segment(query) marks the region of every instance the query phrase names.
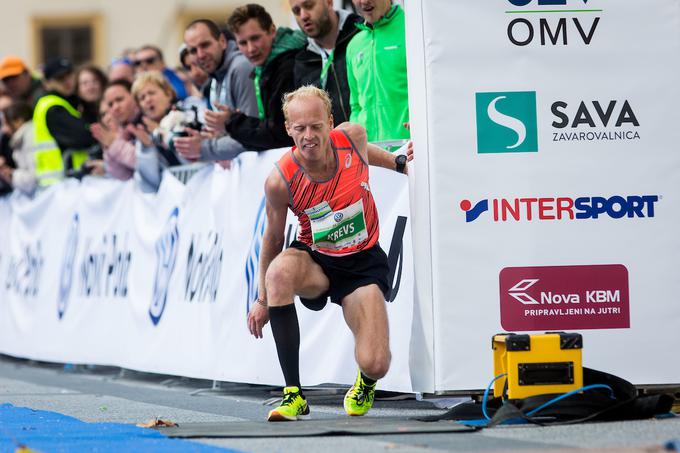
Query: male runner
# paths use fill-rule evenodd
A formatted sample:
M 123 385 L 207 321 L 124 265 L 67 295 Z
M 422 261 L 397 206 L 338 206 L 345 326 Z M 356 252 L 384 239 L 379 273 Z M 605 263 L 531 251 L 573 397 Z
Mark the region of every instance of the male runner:
M 287 132 L 296 145 L 281 158 L 265 182 L 267 222 L 260 257 L 259 299 L 252 307 L 248 317 L 249 330 L 257 338 L 262 338 L 262 328 L 269 319 L 286 385 L 281 405 L 269 412 L 268 421 L 296 420 L 309 415 L 309 407 L 300 388 L 299 369 L 300 334 L 294 299 L 297 294 L 308 309 L 321 310 L 329 298 L 342 307 L 344 317 L 355 338 L 355 357 L 360 369 L 356 381 L 344 398 L 344 408 L 348 415 L 363 415 L 372 407 L 376 381 L 387 373 L 391 358 L 389 347 L 387 314 L 384 295 L 389 288 L 387 258 L 378 243 L 379 229 L 377 211 L 370 191 L 368 165 L 374 165 L 406 173 L 407 156 L 398 157 L 368 143 L 365 128 L 345 122 L 333 130 L 330 100 L 326 92 L 313 86 L 305 86 L 285 95 L 283 107 Z M 301 229 L 297 239 L 283 253 L 285 222 L 289 206 L 299 219 Z M 413 159 L 411 149 L 407 160 Z

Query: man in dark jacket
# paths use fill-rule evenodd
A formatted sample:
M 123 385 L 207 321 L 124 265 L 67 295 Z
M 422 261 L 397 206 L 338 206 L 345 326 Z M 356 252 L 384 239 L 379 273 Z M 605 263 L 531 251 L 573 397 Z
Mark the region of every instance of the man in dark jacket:
M 296 87 L 310 84 L 326 90 L 331 98 L 333 119 L 336 125 L 349 121 L 350 117 L 350 91 L 347 79 L 347 71 L 345 54 L 347 45 L 354 35 L 359 31 L 355 24 L 362 21 L 360 16 L 344 10 L 334 11 L 332 0 L 289 0 L 292 12 L 301 30 L 308 36 L 308 46 L 296 56 L 294 75 Z
M 264 150 L 292 145 L 294 141 L 286 134 L 285 121 L 282 110 L 282 95 L 294 90 L 293 70 L 296 55 L 306 42 L 302 33 L 282 27 L 277 30 L 268 12 L 261 5 L 249 4 L 236 9 L 228 20 L 228 27 L 235 37 L 239 49 L 255 67 L 253 74 L 253 79 L 258 109 L 258 117 L 249 116 L 243 112 L 231 111 L 226 123 L 227 132 L 248 150 Z

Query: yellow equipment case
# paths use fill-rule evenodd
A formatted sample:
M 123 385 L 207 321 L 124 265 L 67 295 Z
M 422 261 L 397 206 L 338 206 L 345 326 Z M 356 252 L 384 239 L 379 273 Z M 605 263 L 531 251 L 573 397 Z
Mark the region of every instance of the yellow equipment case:
M 504 397 L 510 399 L 521 399 L 535 395 L 565 393 L 583 387 L 582 349 L 582 337 L 579 333 L 551 332 L 543 334 L 519 334 L 507 333 L 495 335 L 492 339 L 492 348 L 494 352 L 494 376 L 507 373 L 506 377 L 497 379 L 494 384 L 494 397 Z

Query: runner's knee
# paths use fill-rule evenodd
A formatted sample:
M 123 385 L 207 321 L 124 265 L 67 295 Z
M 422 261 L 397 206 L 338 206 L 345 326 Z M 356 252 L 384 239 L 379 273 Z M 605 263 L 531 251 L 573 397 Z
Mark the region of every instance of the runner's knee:
M 275 299 L 281 297 L 287 297 L 293 294 L 295 289 L 295 285 L 300 267 L 297 259 L 292 253 L 285 255 L 281 255 L 273 260 L 267 271 L 265 278 L 265 283 L 268 299 Z
M 362 372 L 367 376 L 373 379 L 379 379 L 385 376 L 389 370 L 391 359 L 391 354 L 388 348 L 380 350 L 357 351 L 357 361 Z

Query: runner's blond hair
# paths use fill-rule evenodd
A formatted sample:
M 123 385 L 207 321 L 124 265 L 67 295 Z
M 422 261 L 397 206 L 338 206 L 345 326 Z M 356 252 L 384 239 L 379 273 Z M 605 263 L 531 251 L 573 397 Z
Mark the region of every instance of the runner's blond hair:
M 286 93 L 283 98 L 283 104 L 282 108 L 286 122 L 289 120 L 288 114 L 288 110 L 291 102 L 297 99 L 304 99 L 317 98 L 321 100 L 328 116 L 330 119 L 332 106 L 331 100 L 326 91 L 312 85 L 307 85 L 299 88 L 292 92 Z

